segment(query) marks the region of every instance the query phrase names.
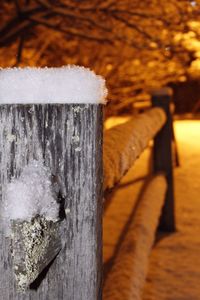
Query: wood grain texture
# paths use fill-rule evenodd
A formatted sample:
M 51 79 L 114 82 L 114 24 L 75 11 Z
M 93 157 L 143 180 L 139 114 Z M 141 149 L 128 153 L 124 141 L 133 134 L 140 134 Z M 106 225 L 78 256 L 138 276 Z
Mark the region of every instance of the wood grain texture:
M 60 181 L 60 191 L 65 200 L 66 219 L 61 222 L 60 233 L 62 240 L 62 249 L 50 268 L 37 290 L 28 290 L 25 294 L 17 293 L 13 269 L 13 263 L 10 250 L 10 239 L 5 237 L 1 218 L 0 237 L 0 296 L 2 300 L 88 300 L 101 299 L 101 253 L 102 249 L 101 238 L 102 198 L 102 105 L 61 105 L 0 105 L 0 203 L 5 197 L 5 187 L 12 177 L 18 178 L 22 169 L 31 159 L 44 159 L 45 164 L 50 167 L 52 174 L 58 177 Z

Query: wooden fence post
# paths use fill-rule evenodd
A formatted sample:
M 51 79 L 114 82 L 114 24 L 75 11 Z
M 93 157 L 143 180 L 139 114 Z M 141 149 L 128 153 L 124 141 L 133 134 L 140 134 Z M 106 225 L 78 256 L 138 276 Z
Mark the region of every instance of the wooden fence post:
M 172 147 L 172 142 L 173 132 L 172 125 L 173 127 L 172 121 L 172 117 L 170 111 L 170 102 L 172 95 L 172 90 L 169 88 L 163 88 L 153 92 L 152 95 L 152 107 L 161 107 L 165 112 L 167 116 L 167 120 L 164 126 L 156 136 L 154 140 L 153 157 L 153 163 L 154 173 L 163 172 L 167 175 L 166 176 L 168 185 L 166 196 L 162 213 L 160 220 L 160 224 L 159 228 L 164 231 L 171 232 L 175 231 L 176 226 L 175 225 L 175 214 L 174 191 L 173 170 Z
M 32 105 L 12 104 L 0 105 L 0 205 L 4 196 L 4 187 L 12 177 L 18 178 L 22 169 L 31 159 L 42 160 L 50 169 L 52 174 L 61 180 L 60 192 L 65 200 L 64 206 L 66 217 L 60 224 L 60 232 L 62 243 L 62 249 L 49 268 L 43 275 L 43 280 L 23 293 L 17 292 L 13 269 L 13 263 L 9 238 L 5 237 L 0 219 L 0 297 L 4 300 L 52 300 L 100 300 L 102 291 L 101 285 L 102 277 L 102 184 L 103 180 L 102 165 L 102 104 L 36 104 Z

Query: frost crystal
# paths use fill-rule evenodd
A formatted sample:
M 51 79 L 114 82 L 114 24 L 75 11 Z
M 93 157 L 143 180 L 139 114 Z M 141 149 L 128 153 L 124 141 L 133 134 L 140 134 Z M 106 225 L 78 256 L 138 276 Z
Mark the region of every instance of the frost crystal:
M 6 186 L 5 196 L 2 209 L 7 231 L 9 231 L 10 227 L 10 220 L 22 220 L 30 221 L 34 217 L 38 215 L 45 217 L 48 220 L 56 221 L 58 219 L 59 205 L 56 201 L 56 196 L 53 190 L 50 176 L 50 172 L 47 167 L 44 166 L 42 162 L 33 160 L 23 169 L 21 174 L 19 178 L 13 180 Z

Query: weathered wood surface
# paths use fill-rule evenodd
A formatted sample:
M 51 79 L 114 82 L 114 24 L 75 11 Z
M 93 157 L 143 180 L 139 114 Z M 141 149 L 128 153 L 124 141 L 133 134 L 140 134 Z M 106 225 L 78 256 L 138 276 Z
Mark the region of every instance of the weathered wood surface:
M 57 256 L 61 249 L 62 245 L 61 238 L 59 232 L 59 227 L 60 223 L 46 220 L 45 217 L 37 216 L 29 222 L 25 221 L 12 221 L 12 244 L 11 248 L 13 260 L 13 264 L 16 281 L 17 288 L 19 292 L 22 291 L 26 292 L 26 290 L 30 288 L 30 284 L 32 284 L 38 277 L 41 273 L 51 262 Z
M 172 95 L 171 89 L 167 88 L 163 88 L 163 89 L 156 91 L 152 94 L 152 103 L 153 107 L 158 107 L 162 108 L 165 112 L 167 116 L 167 120 L 165 124 L 156 136 L 154 140 L 153 159 L 153 165 L 155 173 L 164 172 L 166 175 L 168 185 L 165 202 L 163 209 L 163 211 L 160 222 L 160 229 L 164 231 L 171 232 L 175 231 L 176 226 L 175 223 L 174 183 L 173 174 L 173 158 L 172 149 L 173 131 L 173 127 L 172 116 L 170 110 L 170 103 Z
M 0 105 L 0 203 L 5 195 L 5 186 L 12 177 L 18 178 L 23 167 L 32 159 L 44 159 L 46 165 L 50 167 L 52 173 L 60 178 L 61 183 L 61 193 L 65 198 L 66 219 L 61 222 L 60 233 L 62 240 L 62 250 L 56 258 L 37 290 L 28 290 L 25 294 L 17 293 L 13 269 L 13 262 L 10 250 L 10 238 L 5 238 L 1 219 L 0 236 L 0 296 L 2 300 L 87 300 L 101 299 L 101 253 L 102 249 L 101 240 L 102 194 L 102 105 Z
M 113 265 L 106 279 L 103 294 L 103 300 L 118 300 L 127 299 L 142 300 L 142 291 L 145 281 L 147 273 L 149 256 L 154 242 L 156 230 L 159 222 L 159 218 L 164 201 L 167 185 L 165 176 L 161 175 L 156 175 L 149 183 L 143 191 L 142 195 L 138 201 L 136 209 L 132 212 L 128 230 L 123 240 L 113 263 Z
M 144 113 L 140 114 L 129 121 L 123 124 L 114 127 L 106 131 L 104 135 L 104 179 L 104 190 L 112 188 L 116 184 L 117 184 L 133 164 L 147 146 L 149 142 L 157 133 L 162 127 L 166 121 L 166 115 L 162 108 L 154 108 Z

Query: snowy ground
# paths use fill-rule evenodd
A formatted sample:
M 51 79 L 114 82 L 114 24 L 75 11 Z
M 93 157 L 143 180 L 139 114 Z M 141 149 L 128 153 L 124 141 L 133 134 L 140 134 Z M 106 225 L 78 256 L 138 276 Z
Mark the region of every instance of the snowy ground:
M 175 190 L 176 204 L 177 226 L 177 232 L 174 234 L 165 238 L 159 242 L 153 250 L 150 261 L 149 272 L 143 298 L 143 300 L 199 300 L 200 298 L 200 210 L 200 121 L 176 121 L 175 126 L 176 133 L 178 140 L 178 144 L 181 162 L 181 167 L 175 170 Z
M 175 170 L 175 185 L 176 203 L 177 225 L 177 232 L 161 240 L 153 249 L 150 261 L 149 272 L 142 300 L 200 300 L 200 257 L 199 253 L 200 247 L 200 151 L 200 121 L 176 121 L 175 126 L 176 133 L 181 162 L 181 167 Z M 143 181 L 139 181 L 133 184 L 129 183 L 147 174 L 149 169 L 149 152 L 147 149 L 141 157 L 123 180 L 120 187 L 114 195 L 111 203 L 106 210 L 104 218 L 104 262 L 108 262 L 115 252 L 120 237 L 120 233 L 133 207 L 143 183 Z M 121 299 L 124 300 L 134 300 L 132 299 Z

